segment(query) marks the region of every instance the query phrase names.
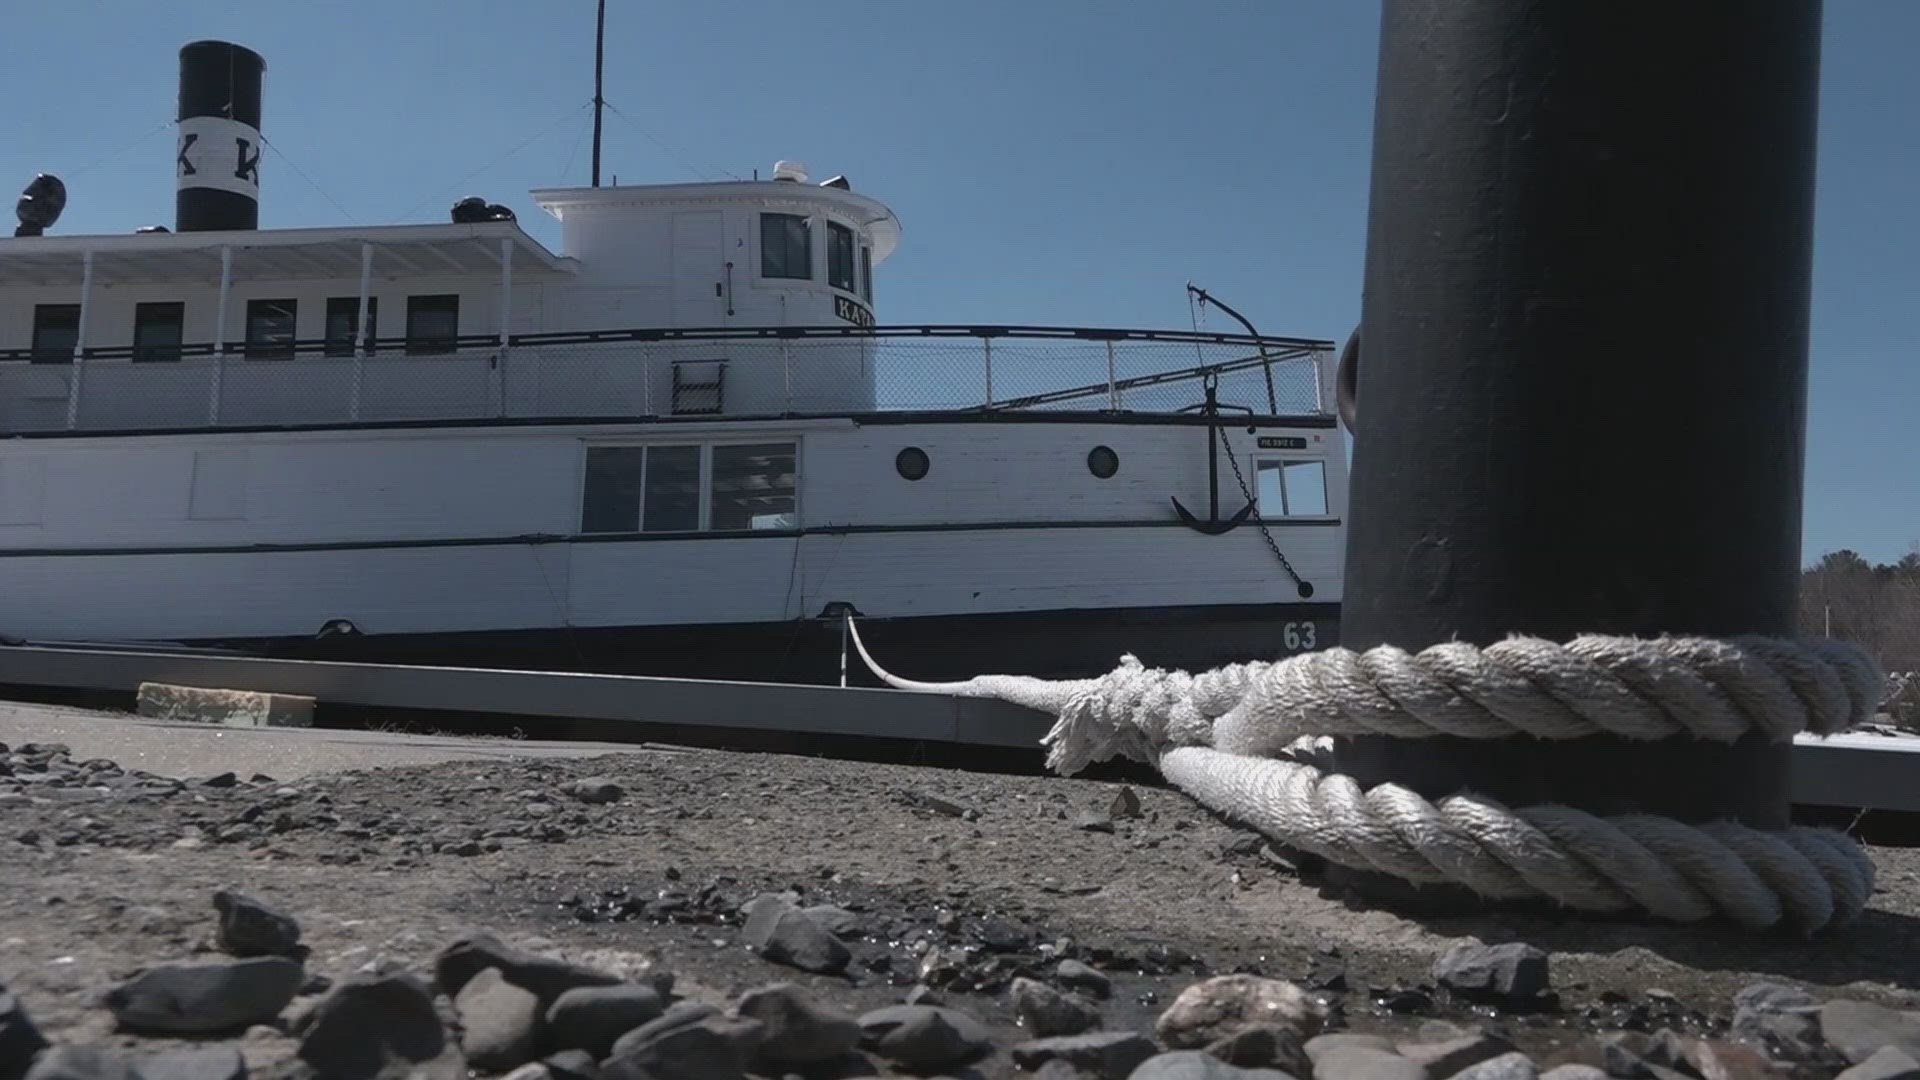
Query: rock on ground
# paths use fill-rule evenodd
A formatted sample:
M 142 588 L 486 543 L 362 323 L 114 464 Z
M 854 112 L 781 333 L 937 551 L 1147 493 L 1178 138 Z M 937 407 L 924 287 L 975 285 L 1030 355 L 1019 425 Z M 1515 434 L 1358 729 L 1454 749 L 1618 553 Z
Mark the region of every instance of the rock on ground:
M 852 957 L 848 947 L 812 917 L 783 897 L 768 893 L 750 903 L 747 922 L 742 935 L 747 944 L 766 959 L 814 973 L 835 974 L 845 970 Z
M 1106 1080 L 1127 1080 L 1141 1064 L 1160 1052 L 1153 1040 L 1137 1032 L 1123 1031 L 1104 1031 L 1032 1040 L 1015 1046 L 1012 1051 L 1013 1061 L 1023 1069 L 1034 1070 L 1051 1061 L 1065 1061 L 1079 1071 Z
M 1203 1052 L 1191 1050 L 1181 1050 L 1158 1055 L 1147 1060 L 1132 1072 L 1128 1080 L 1308 1080 L 1304 1077 L 1295 1077 L 1281 1071 L 1268 1069 L 1246 1069 L 1233 1066 Z
M 293 917 L 237 890 L 223 889 L 212 895 L 218 921 L 216 941 L 220 948 L 236 956 L 276 955 L 289 956 L 295 953 L 301 934 L 300 926 Z
M 1272 1027 L 1302 1041 L 1317 1035 L 1326 1018 L 1326 1009 L 1292 983 L 1245 974 L 1232 974 L 1212 978 L 1185 988 L 1160 1017 L 1155 1027 L 1160 1040 L 1173 1049 L 1200 1048 L 1248 1028 Z
M 619 1037 L 658 1017 L 664 1011 L 665 1003 L 660 993 L 650 985 L 626 984 L 622 985 L 579 987 L 568 990 L 558 997 L 546 1014 L 546 1026 L 549 1040 L 556 1048 L 585 1050 L 597 1059 L 605 1057 Z
M 875 1010 L 859 1017 L 863 1044 L 896 1066 L 914 1072 L 925 1073 L 962 1068 L 992 1053 L 993 1043 L 990 1034 L 979 1021 L 963 1012 L 945 1007 L 902 1005 Z
M 467 1065 L 457 1043 L 449 1035 L 424 983 L 408 974 L 353 975 L 337 984 L 297 1025 L 301 1039 L 297 1057 L 327 1080 L 372 1080 L 398 1074 L 413 1080 L 466 1080 Z
M 1909 1054 L 1895 1046 L 1885 1046 L 1863 1061 L 1841 1072 L 1836 1080 L 1920 1080 L 1920 1064 Z
M 538 998 L 533 992 L 511 984 L 498 968 L 487 968 L 466 982 L 454 1000 L 461 1024 L 461 1047 L 471 1065 L 494 1071 L 509 1071 L 533 1059 L 541 1031 L 541 1012 Z
M 510 947 L 492 934 L 476 933 L 461 937 L 444 948 L 435 960 L 435 979 L 440 988 L 449 995 L 457 995 L 466 982 L 487 968 L 497 968 L 508 982 L 534 993 L 544 1009 L 565 992 L 578 987 L 618 985 L 622 981 L 617 975 Z
M 1841 1052 L 1850 1063 L 1862 1063 L 1883 1047 L 1894 1046 L 1911 1057 L 1920 1059 L 1920 1013 L 1900 1011 L 1864 1001 L 1840 1000 L 1827 1003 L 1820 1009 L 1820 1028 L 1827 1043 Z
M 791 983 L 777 983 L 746 992 L 736 1004 L 737 1015 L 759 1022 L 763 1028 L 753 1061 L 755 1072 L 775 1074 L 791 1071 L 800 1072 L 844 1056 L 857 1047 L 862 1029 L 852 1016 L 821 1001 Z
M 165 964 L 150 968 L 108 993 L 103 1000 L 124 1030 L 144 1034 L 187 1035 L 215 1035 L 241 1031 L 250 1025 L 274 1018 L 291 1002 L 307 977 L 300 963 L 278 956 L 192 964 Z
M 669 1077 L 698 1077 L 709 1080 L 741 1080 L 756 1051 L 763 1029 L 757 1020 L 725 1017 L 714 1006 L 690 1003 L 671 1007 L 666 1013 L 618 1040 L 602 1071 L 607 1080 L 662 1080 Z
M 1010 991 L 1010 1002 L 1017 1020 L 1035 1036 L 1041 1038 L 1076 1034 L 1091 1030 L 1100 1025 L 1102 1017 L 1098 1006 L 1076 994 L 1064 993 L 1036 980 L 1016 976 Z
M 1459 993 L 1516 1006 L 1527 1005 L 1548 989 L 1550 982 L 1548 955 L 1531 944 L 1512 942 L 1490 946 L 1462 941 L 1446 951 L 1434 963 L 1432 975 L 1436 982 Z
M 10 1080 L 23 1074 L 31 1064 L 36 1054 L 48 1044 L 17 997 L 0 985 L 0 1080 Z

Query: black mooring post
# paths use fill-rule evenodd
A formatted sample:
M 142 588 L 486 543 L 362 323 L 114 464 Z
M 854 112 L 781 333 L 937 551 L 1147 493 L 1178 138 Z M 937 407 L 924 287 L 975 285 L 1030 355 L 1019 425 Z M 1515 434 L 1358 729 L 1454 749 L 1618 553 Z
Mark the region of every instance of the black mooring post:
M 1384 0 L 1341 641 L 1354 650 L 1389 643 L 1414 651 L 1453 638 L 1485 646 L 1515 632 L 1564 641 L 1582 633 L 1794 633 L 1798 577 L 1821 3 L 1816 0 L 1751 0 L 1741 3 L 1568 3 L 1555 0 Z M 1337 743 L 1336 765 L 1366 785 L 1394 780 L 1434 799 L 1468 788 L 1516 806 L 1552 801 L 1597 812 L 1643 810 L 1695 821 L 1729 814 L 1761 828 L 1787 823 L 1787 747 L 1661 742 L 1353 738 Z

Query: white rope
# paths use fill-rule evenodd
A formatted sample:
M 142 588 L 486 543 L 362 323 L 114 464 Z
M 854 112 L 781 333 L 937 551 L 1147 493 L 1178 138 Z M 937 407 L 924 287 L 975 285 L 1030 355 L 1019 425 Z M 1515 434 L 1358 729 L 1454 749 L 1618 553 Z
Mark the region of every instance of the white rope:
M 1585 912 L 1639 912 L 1683 922 L 1723 916 L 1750 927 L 1792 926 L 1808 932 L 1857 917 L 1872 892 L 1875 868 L 1862 847 L 1839 831 L 1798 827 L 1761 831 L 1728 820 L 1696 825 L 1648 814 L 1597 815 L 1554 804 L 1511 809 L 1465 791 L 1433 802 L 1395 783 L 1368 788 L 1328 769 L 1332 736 L 1572 739 L 1600 735 L 1643 741 L 1688 737 L 1727 744 L 1752 733 L 1780 743 L 1804 731 L 1830 735 L 1870 720 L 1885 684 L 1873 663 L 1856 648 L 1833 641 L 1583 636 L 1565 644 L 1518 636 L 1482 649 L 1454 641 L 1411 654 L 1385 645 L 1361 653 L 1337 648 L 1276 661 L 1238 664 L 1197 675 L 1146 668 L 1132 655 L 1099 679 L 1061 681 L 995 674 L 949 684 L 917 682 L 889 674 L 874 661 L 849 618 L 854 644 L 873 673 L 894 688 L 1009 701 L 1056 716 L 1046 739 L 1049 766 L 1069 776 L 1094 762 L 1125 758 L 1156 765 L 1167 780 L 1202 804 L 1286 844 L 1346 866 L 1425 884 L 1454 884 L 1494 898 L 1544 897 Z

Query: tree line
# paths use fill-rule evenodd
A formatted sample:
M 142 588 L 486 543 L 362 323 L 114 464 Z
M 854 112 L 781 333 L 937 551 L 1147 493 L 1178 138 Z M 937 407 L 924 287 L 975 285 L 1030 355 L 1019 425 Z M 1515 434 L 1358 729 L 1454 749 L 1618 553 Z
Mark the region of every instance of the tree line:
M 1911 553 L 1891 564 L 1874 564 L 1852 550 L 1841 550 L 1827 554 L 1803 572 L 1800 594 L 1800 631 L 1807 636 L 1828 636 L 1854 643 L 1868 652 L 1889 672 L 1920 670 L 1920 553 Z
M 1803 572 L 1800 593 L 1800 631 L 1806 636 L 1826 636 L 1855 643 L 1873 657 L 1890 676 L 1885 711 L 1903 726 L 1920 727 L 1920 552 L 1910 553 L 1894 563 L 1874 564 L 1850 549 L 1828 553 Z

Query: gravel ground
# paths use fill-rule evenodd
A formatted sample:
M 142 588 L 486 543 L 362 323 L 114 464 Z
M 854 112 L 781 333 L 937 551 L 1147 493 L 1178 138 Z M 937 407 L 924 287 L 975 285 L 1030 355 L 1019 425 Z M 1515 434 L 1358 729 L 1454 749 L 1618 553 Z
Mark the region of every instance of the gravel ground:
M 995 1050 L 952 1076 L 1024 1076 L 1009 1049 L 1035 1037 L 1036 1021 L 1010 1004 L 1016 977 L 1060 983 L 1059 960 L 1081 960 L 1111 979 L 1111 997 L 1076 999 L 1097 1011 L 1098 1028 L 1166 1037 L 1155 1021 L 1185 989 L 1213 975 L 1244 971 L 1304 987 L 1313 1030 L 1380 1033 L 1405 1045 L 1490 1028 L 1542 1070 L 1568 1062 L 1620 1066 L 1602 1048 L 1610 1032 L 1671 1029 L 1687 1039 L 1728 1038 L 1737 992 L 1759 981 L 1902 1009 L 1920 1007 L 1920 852 L 1875 848 L 1881 887 L 1862 922 L 1809 940 L 1730 929 L 1597 921 L 1537 913 L 1434 913 L 1414 901 L 1358 900 L 1168 789 L 1091 780 L 1011 776 L 767 754 L 675 750 L 568 760 L 499 760 L 360 770 L 296 777 L 151 778 L 102 759 L 77 763 L 52 746 L 13 745 L 0 756 L 0 976 L 49 1041 L 150 1053 L 157 1046 L 238 1047 L 255 1074 L 297 1075 L 302 1023 L 333 984 L 405 970 L 430 983 L 443 948 L 476 931 L 635 981 L 671 975 L 673 997 L 731 1009 L 746 991 L 782 982 L 855 1017 L 923 993 L 984 1023 Z M 121 1031 L 101 994 L 146 969 L 182 960 L 217 961 L 215 891 L 240 891 L 298 920 L 306 983 L 282 1015 L 245 1033 L 183 1041 Z M 1524 942 L 1548 953 L 1552 992 L 1506 1008 L 1435 981 L 1435 962 L 1454 945 Z M 796 908 L 838 907 L 781 922 L 781 932 L 827 924 L 847 946 L 844 972 L 820 973 L 771 959 L 743 909 L 758 895 L 784 892 Z M 1642 1076 L 1833 1075 L 1859 1053 L 1823 1046 L 1815 1035 L 1805 1046 L 1767 1045 L 1775 1065 L 1731 1070 L 1675 1058 L 1668 1074 L 1644 1045 Z M 861 1066 L 832 1075 L 893 1075 L 867 1031 Z M 1875 1013 L 1894 1044 L 1920 1014 Z M 1418 1073 L 1434 1080 L 1459 1072 L 1451 1058 Z M 1102 1075 L 1084 1059 L 1082 1071 L 1049 1065 L 1048 1076 Z M 0 994 L 0 1079 L 5 1072 L 5 996 Z M 1320 1064 L 1316 1077 L 1360 1068 Z

